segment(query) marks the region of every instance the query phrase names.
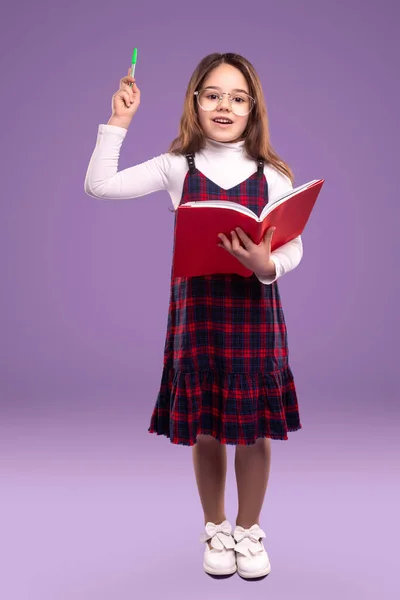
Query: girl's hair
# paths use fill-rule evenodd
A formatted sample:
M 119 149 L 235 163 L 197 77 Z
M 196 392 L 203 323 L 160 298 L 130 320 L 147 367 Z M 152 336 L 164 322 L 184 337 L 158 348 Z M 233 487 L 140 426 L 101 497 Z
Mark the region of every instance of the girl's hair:
M 249 87 L 249 94 L 256 100 L 255 105 L 249 115 L 248 123 L 242 137 L 245 141 L 244 146 L 247 155 L 255 160 L 261 158 L 266 162 L 288 177 L 293 185 L 294 175 L 290 168 L 277 154 L 271 146 L 266 105 L 260 80 L 252 64 L 246 59 L 240 55 L 232 53 L 212 53 L 203 58 L 196 68 L 192 75 L 187 88 L 182 117 L 181 117 L 178 137 L 170 145 L 169 152 L 176 154 L 194 153 L 205 147 L 206 140 L 198 118 L 198 105 L 194 93 L 201 88 L 203 83 L 210 71 L 224 63 L 234 66 L 243 74 Z

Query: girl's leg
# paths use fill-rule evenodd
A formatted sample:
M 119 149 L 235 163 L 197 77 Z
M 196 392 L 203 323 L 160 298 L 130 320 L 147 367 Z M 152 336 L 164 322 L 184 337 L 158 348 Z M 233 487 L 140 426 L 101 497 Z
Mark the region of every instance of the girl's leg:
M 259 519 L 267 487 L 270 469 L 271 455 L 271 440 L 268 438 L 258 438 L 255 444 L 246 446 L 242 445 L 237 445 L 235 451 L 235 471 L 238 489 L 238 512 L 236 523 L 246 529 L 250 528 L 253 524 L 259 524 Z
M 209 521 L 218 524 L 226 519 L 225 510 L 225 488 L 227 465 L 227 461 L 226 446 L 218 441 L 210 435 L 199 434 L 197 438 L 197 442 L 193 447 L 192 454 L 196 480 L 199 493 L 204 514 L 204 521 L 205 525 Z

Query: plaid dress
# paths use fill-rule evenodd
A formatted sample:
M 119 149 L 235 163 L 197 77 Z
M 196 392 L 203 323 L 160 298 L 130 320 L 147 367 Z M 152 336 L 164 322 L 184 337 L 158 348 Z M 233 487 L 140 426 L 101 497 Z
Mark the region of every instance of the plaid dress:
M 170 298 L 161 385 L 151 418 L 149 432 L 167 436 L 173 444 L 195 445 L 197 434 L 210 434 L 223 444 L 252 445 L 260 437 L 288 440 L 287 432 L 301 429 L 296 392 L 292 371 L 288 363 L 287 331 L 277 282 L 267 285 L 260 282 L 253 273 L 249 278 L 234 274 L 219 274 L 186 278 L 182 277 L 171 278 Z M 187 157 L 189 168 L 185 178 L 181 202 L 208 200 L 229 200 L 245 205 L 259 216 L 268 200 L 268 186 L 264 173 L 264 161 L 258 161 L 258 170 L 245 181 L 227 190 L 223 189 L 210 180 L 195 167 L 193 153 Z

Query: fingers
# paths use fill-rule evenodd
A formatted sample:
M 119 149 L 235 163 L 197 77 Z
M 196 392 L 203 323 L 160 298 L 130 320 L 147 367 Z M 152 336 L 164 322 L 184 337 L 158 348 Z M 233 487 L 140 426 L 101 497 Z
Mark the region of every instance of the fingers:
M 232 249 L 230 241 L 223 233 L 219 233 L 218 236 L 221 241 L 222 242 L 217 245 L 219 246 L 226 249 L 228 252 L 232 252 Z
M 266 232 L 264 238 L 267 241 L 271 241 L 271 240 L 276 229 L 276 227 L 272 226 Z
M 134 100 L 133 93 L 129 94 L 129 92 L 122 91 L 121 93 L 121 97 L 123 98 L 125 103 L 128 108 L 133 104 Z
M 232 250 L 233 252 L 237 252 L 238 250 L 242 249 L 239 238 L 235 230 L 231 231 L 232 241 Z
M 135 99 L 135 95 L 131 88 L 128 86 L 129 87 L 124 87 L 119 89 L 116 95 L 123 99 L 123 100 L 127 107 L 129 107 L 134 103 Z
M 251 239 L 241 228 L 237 227 L 235 231 L 231 234 L 235 234 L 236 238 L 241 240 L 243 245 L 245 249 L 250 250 L 252 245 L 253 245 L 253 241 Z
M 245 246 L 245 237 L 252 245 L 252 241 L 247 237 L 245 233 L 240 230 L 243 236 L 242 240 L 244 247 L 241 244 L 238 235 L 235 230 L 231 231 L 232 242 L 222 233 L 218 235 L 222 243 L 217 245 L 225 248 L 228 251 L 232 253 L 239 253 L 250 248 Z M 246 245 L 250 246 L 249 244 Z
M 127 79 L 133 80 L 135 78 L 132 78 L 131 73 L 131 68 L 128 69 L 128 74 L 121 79 L 120 82 L 121 83 L 125 81 Z
M 124 100 L 125 105 L 129 108 L 135 101 L 135 99 L 139 97 L 140 91 L 135 82 L 135 78 L 132 78 L 129 74 L 120 80 L 120 87 L 118 91 L 118 95 Z
M 131 77 L 129 73 L 128 75 L 120 79 L 120 89 L 125 89 L 125 87 L 129 87 L 131 90 L 130 86 L 132 85 L 132 86 L 137 89 L 134 91 L 139 91 L 136 85 L 136 79 Z

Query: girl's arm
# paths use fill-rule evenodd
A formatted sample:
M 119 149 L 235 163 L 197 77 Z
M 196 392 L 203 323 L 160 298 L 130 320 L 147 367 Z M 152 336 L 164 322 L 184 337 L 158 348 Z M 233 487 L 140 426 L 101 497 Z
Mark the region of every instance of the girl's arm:
M 91 196 L 102 199 L 122 199 L 135 198 L 161 190 L 167 189 L 170 166 L 170 159 L 168 155 L 164 154 L 142 163 L 118 172 L 118 164 L 121 147 L 128 130 L 119 126 L 104 124 L 99 124 L 96 145 L 88 166 L 84 183 L 84 191 Z
M 292 241 L 288 242 L 272 252 L 270 256 L 271 260 L 275 265 L 275 274 L 267 278 L 257 277 L 261 282 L 267 285 L 272 283 L 285 274 L 289 272 L 299 265 L 303 255 L 303 245 L 301 236 L 297 236 Z M 270 167 L 266 166 L 266 176 L 269 183 L 268 187 L 269 195 L 269 202 L 278 196 L 293 188 L 291 182 L 285 175 Z

